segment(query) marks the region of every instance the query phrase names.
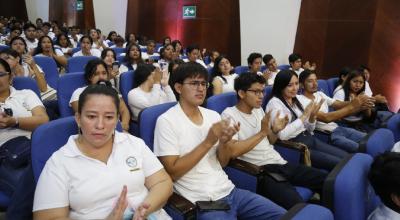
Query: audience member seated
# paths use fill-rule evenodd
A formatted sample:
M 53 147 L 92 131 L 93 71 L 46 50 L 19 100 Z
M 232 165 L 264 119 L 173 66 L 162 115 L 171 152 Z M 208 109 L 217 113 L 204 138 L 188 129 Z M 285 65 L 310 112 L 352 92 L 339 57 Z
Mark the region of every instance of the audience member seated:
M 293 70 L 298 76 L 304 69 L 302 67 L 302 57 L 301 55 L 296 53 L 293 53 L 289 55 L 288 59 L 290 66 L 290 70 Z
M 37 95 L 32 90 L 17 90 L 11 86 L 13 77 L 9 64 L 4 60 L 0 58 L 0 101 L 1 105 L 0 120 L 0 156 L 2 160 L 0 164 L 0 191 L 10 196 L 19 196 L 20 192 L 16 192 L 22 176 L 18 175 L 18 171 L 24 169 L 29 169 L 30 153 L 30 138 L 33 130 L 40 125 L 45 123 L 49 120 L 44 106 Z M 26 204 L 14 204 L 17 200 L 11 199 L 11 203 L 8 208 L 7 213 L 7 219 L 23 219 L 15 217 L 23 213 L 18 213 L 21 207 L 25 207 Z M 28 188 L 27 185 L 22 188 Z M 30 201 L 25 202 L 29 204 Z
M 109 48 L 124 48 L 124 38 L 119 35 L 118 35 L 115 40 L 114 42 L 116 43 Z
M 116 62 L 116 55 L 115 51 L 110 48 L 107 48 L 103 50 L 101 54 L 101 59 L 103 60 L 107 67 L 108 72 L 110 75 L 110 79 L 109 79 L 113 87 L 117 89 L 118 92 L 119 90 L 120 75 L 119 68 L 119 64 L 120 63 Z
M 370 182 L 374 189 L 376 193 L 381 199 L 382 203 L 376 210 L 372 212 L 368 218 L 368 220 L 391 220 L 400 219 L 400 157 L 400 153 L 390 152 L 385 153 L 376 157 L 374 161 L 371 166 L 369 177 Z
M 277 134 L 279 139 L 284 140 L 290 140 L 306 144 L 310 150 L 311 154 L 311 159 L 313 166 L 327 170 L 332 170 L 339 161 L 348 154 L 344 151 L 321 141 L 312 135 L 312 133 L 315 127 L 317 115 L 322 104 L 322 100 L 318 103 L 313 101 L 304 108 L 298 99 L 297 95 L 299 88 L 298 76 L 293 70 L 282 70 L 276 76 L 272 91 L 273 96 L 266 106 L 266 112 L 272 111 L 271 114 L 272 118 L 280 117 L 280 113 L 289 118 L 289 122 L 287 126 Z
M 52 39 L 49 38 L 51 37 L 46 36 L 42 36 L 39 40 L 37 48 L 34 50 L 33 55 L 34 56 L 46 56 L 54 59 L 57 64 L 62 66 L 65 67 L 66 67 L 67 63 L 67 60 L 62 51 L 58 49 L 55 49 Z
M 104 85 L 91 85 L 84 90 L 79 98 L 78 112 L 75 117 L 79 128 L 79 134 L 71 136 L 66 144 L 53 154 L 47 162 L 39 178 L 35 194 L 33 211 L 34 219 L 52 219 L 56 218 L 73 219 L 171 219 L 162 208 L 172 193 L 172 183 L 170 178 L 159 161 L 142 140 L 128 134 L 115 131 L 119 116 L 119 100 L 117 92 L 113 89 Z
M 303 106 L 306 106 L 313 101 L 317 103 L 323 100 L 321 107 L 317 114 L 316 130 L 317 129 L 331 132 L 330 138 L 330 142 L 334 145 L 348 152 L 353 153 L 358 152 L 359 143 L 367 134 L 352 128 L 340 126 L 334 122 L 348 116 L 359 112 L 374 105 L 367 96 L 363 95 L 358 96 L 350 102 L 346 102 L 333 99 L 329 97 L 322 92 L 318 90 L 318 83 L 316 74 L 308 70 L 304 70 L 300 75 L 299 79 L 301 86 L 303 89 L 303 94 L 298 96 L 298 99 Z M 336 111 L 329 112 L 329 107 L 333 107 Z
M 158 47 L 158 51 L 161 55 L 161 49 L 166 47 L 168 45 L 172 43 L 171 38 L 172 37 L 167 36 L 163 38 L 162 45 L 159 49 Z
M 103 61 L 99 59 L 90 60 L 85 67 L 85 73 L 84 73 L 87 84 L 90 85 L 96 84 L 100 81 L 104 81 L 109 83 L 110 75 L 108 71 L 107 66 Z M 121 97 L 119 108 L 119 114 L 122 127 L 124 131 L 128 131 L 129 129 L 130 114 L 125 103 Z M 72 95 L 69 103 L 75 113 L 78 111 L 79 97 L 82 92 L 87 86 L 79 88 L 74 91 Z
M 118 35 L 116 31 L 110 31 L 106 40 L 105 39 L 105 43 L 107 43 L 107 45 L 114 44 L 115 44 L 115 40 L 117 36 Z
M 146 48 L 147 50 L 146 52 L 142 52 L 142 59 L 144 60 L 148 60 L 150 56 L 159 56 L 159 54 L 155 52 L 155 50 L 156 42 L 153 40 L 148 40 L 146 44 L 147 44 Z
M 100 57 L 101 55 L 101 51 L 92 47 L 93 41 L 91 40 L 93 39 L 88 36 L 82 36 L 80 39 L 80 48 L 82 49 L 72 55 L 74 56 L 72 57 L 83 56 L 93 56 Z
M 130 109 L 133 114 L 132 119 L 136 122 L 138 119 L 139 113 L 145 108 L 159 104 L 176 101 L 176 98 L 169 84 L 169 76 L 170 74 L 166 71 L 161 71 L 157 68 L 150 64 L 139 64 L 139 65 L 134 74 L 134 85 L 137 87 L 133 89 L 128 93 L 128 104 Z
M 16 37 L 19 37 L 20 36 L 22 32 L 21 28 L 17 27 L 11 27 L 9 36 L 8 37 L 4 39 L 6 43 L 6 45 L 12 46 L 11 45 L 11 40 Z
M 263 61 L 267 68 L 265 72 L 264 73 L 265 76 L 267 76 L 267 85 L 273 85 L 274 83 L 275 78 L 279 71 L 277 63 L 274 57 L 270 54 L 267 54 L 263 56 Z
M 138 64 L 144 63 L 143 59 L 142 58 L 140 47 L 138 44 L 129 44 L 126 48 L 126 54 L 124 60 L 124 64 L 123 62 L 119 69 L 119 72 L 122 73 L 132 70 L 136 70 Z
M 198 46 L 196 45 L 191 45 L 186 48 L 186 53 L 188 58 L 186 59 L 182 59 L 186 62 L 196 62 L 200 64 L 205 68 L 207 68 L 206 64 L 204 62 L 201 58 L 200 50 Z
M 252 53 L 248 56 L 247 60 L 249 68 L 249 72 L 258 74 L 259 75 L 263 75 L 263 73 L 261 71 L 262 59 L 262 55 L 259 53 Z
M 25 37 L 24 38 L 27 44 L 27 48 L 29 52 L 33 52 L 34 50 L 38 45 L 38 40 L 36 37 L 36 26 L 30 23 L 26 23 L 28 24 L 25 24 L 23 30 L 24 28 L 24 33 Z
M 67 34 L 66 34 L 63 33 L 58 35 L 55 44 L 55 48 L 56 48 L 60 49 L 67 58 L 72 56 L 72 53 L 73 45 L 70 40 Z
M 173 40 L 175 41 L 171 41 L 173 42 L 171 43 L 174 49 L 175 53 L 175 59 L 182 59 L 185 55 L 184 50 L 182 44 L 179 40 Z
M 271 118 L 271 112 L 265 113 L 261 107 L 266 82 L 264 78 L 256 74 L 244 73 L 235 79 L 235 89 L 239 100 L 236 106 L 225 109 L 222 114 L 222 118 L 231 120 L 236 124 L 240 124 L 240 129 L 237 134 L 232 137 L 234 141 L 228 142 L 231 150 L 231 158 L 238 158 L 258 166 L 263 166 L 266 171 L 259 185 L 258 190 L 260 194 L 272 200 L 286 209 L 289 209 L 298 203 L 305 202 L 296 190 L 293 185 L 306 187 L 321 194 L 324 181 L 326 177 L 326 173 L 315 168 L 299 165 L 292 164 L 283 159 L 279 153 L 275 151 L 273 145 L 277 139 L 277 133 L 285 127 L 288 122 L 288 117 L 281 118 L 279 117 Z M 270 173 L 278 174 L 288 181 L 281 181 L 268 174 Z
M 337 84 L 333 93 L 334 96 L 339 90 L 341 90 L 343 87 L 343 85 L 346 80 L 348 75 L 351 71 L 352 70 L 348 67 L 344 67 L 339 71 L 338 80 L 338 84 Z
M 55 38 L 55 34 L 51 31 L 52 26 L 51 25 L 49 22 L 44 22 L 42 26 L 42 31 L 43 31 L 45 36 L 49 36 L 52 40 L 53 39 Z
M 72 44 L 74 48 L 78 46 L 78 41 L 79 43 L 80 39 L 82 36 L 79 32 L 79 27 L 77 26 L 72 26 L 69 37 Z
M 100 30 L 96 29 L 90 29 L 89 34 L 89 35 L 92 40 L 92 47 L 93 49 L 97 49 L 101 51 L 106 48 L 108 48 L 108 44 L 103 40 L 103 36 L 101 34 Z
M 212 70 L 212 79 L 213 95 L 234 91 L 234 81 L 238 74 L 234 73 L 234 69 L 227 58 L 223 56 L 219 56 L 215 61 L 215 64 Z
M 173 59 L 174 53 L 174 49 L 172 45 L 170 44 L 166 44 L 160 51 L 160 60 L 158 60 L 158 64 L 161 70 L 168 69 L 169 65 L 169 61 L 170 63 Z
M 132 33 L 126 33 L 124 46 L 122 47 L 126 48 L 129 44 L 137 44 L 138 42 L 136 38 L 136 35 Z
M 213 68 L 215 64 L 215 60 L 220 56 L 220 53 L 218 51 L 214 50 L 212 51 L 211 52 L 209 56 L 210 60 L 210 62 L 207 66 L 207 68 Z
M 156 154 L 173 180 L 175 191 L 193 203 L 198 202 L 198 204 L 207 202 L 213 205 L 212 210 L 207 210 L 205 206 L 204 210 L 197 209 L 197 220 L 216 219 L 278 219 L 284 214 L 285 210 L 259 195 L 235 187 L 222 168 L 230 161 L 231 153 L 227 144 L 238 130 L 240 125 L 230 126 L 228 121 L 222 120 L 219 114 L 213 111 L 200 107 L 206 96 L 208 74 L 206 69 L 199 64 L 192 62 L 180 65 L 176 70 L 175 88 L 179 95 L 179 103 L 172 107 L 158 118 L 156 125 L 154 139 L 154 149 Z

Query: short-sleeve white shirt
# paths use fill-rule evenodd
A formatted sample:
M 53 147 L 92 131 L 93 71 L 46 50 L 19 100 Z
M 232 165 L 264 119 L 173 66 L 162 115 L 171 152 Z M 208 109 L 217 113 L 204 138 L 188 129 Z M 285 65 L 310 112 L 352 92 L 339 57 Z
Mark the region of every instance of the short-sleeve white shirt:
M 70 105 L 74 102 L 78 101 L 79 99 L 80 94 L 87 88 L 87 86 L 83 86 L 85 87 L 78 88 L 74 91 L 71 97 L 69 102 L 69 106 L 72 107 L 72 105 Z
M 3 108 L 11 108 L 13 112 L 13 117 L 28 117 L 32 116 L 32 109 L 39 106 L 44 107 L 41 101 L 37 95 L 33 91 L 29 90 L 17 90 L 10 86 L 10 96 L 6 99 L 4 103 L 0 102 L 0 106 Z M 6 128 L 0 129 L 0 146 L 4 144 L 8 140 L 21 136 L 25 136 L 29 139 L 31 135 L 31 131 L 29 131 L 13 127 Z
M 95 56 L 100 58 L 101 56 L 101 51 L 97 49 L 91 48 L 93 49 L 90 49 L 91 56 Z M 84 55 L 83 55 L 82 50 L 79 50 L 79 51 L 73 54 L 72 56 L 74 57 L 81 56 L 86 56 Z
M 216 76 L 215 79 L 219 80 L 222 84 L 222 93 L 232 92 L 235 91 L 234 88 L 234 80 L 239 76 L 235 73 L 234 73 L 227 76 L 223 76 L 226 80 L 226 82 L 223 80 L 221 76 Z
M 336 100 L 332 98 L 331 98 L 322 92 L 318 91 L 313 94 L 315 98 L 314 102 L 319 104 L 320 100 L 324 99 L 324 101 L 319 111 L 324 113 L 328 113 L 329 111 L 329 106 L 333 105 L 333 104 Z M 332 131 L 338 127 L 338 126 L 335 122 L 325 123 L 317 120 L 316 127 L 317 128 L 324 130 Z M 303 95 L 299 95 L 298 98 L 303 107 L 306 107 L 312 100 Z
M 158 118 L 156 125 L 154 139 L 154 151 L 157 156 L 165 156 L 178 155 L 183 156 L 189 153 L 205 139 L 212 124 L 218 122 L 222 119 L 219 114 L 211 110 L 199 107 L 203 120 L 202 125 L 196 125 L 189 119 L 183 111 L 179 103 L 178 103 Z M 180 194 L 192 202 L 199 201 L 218 200 L 228 195 L 233 190 L 234 186 L 222 168 L 217 158 L 217 145 L 214 145 L 208 152 L 196 165 L 178 180 L 174 182 L 174 189 Z
M 234 135 L 233 139 L 241 141 L 245 140 L 257 134 L 261 129 L 261 121 L 265 114 L 262 108 L 253 109 L 251 114 L 247 114 L 239 111 L 236 106 L 232 107 L 229 107 L 224 110 L 221 116 L 224 119 L 230 118 L 232 120 L 236 123 L 240 122 L 240 130 Z M 270 144 L 268 139 L 269 138 L 265 137 L 250 151 L 246 153 L 238 158 L 251 163 L 260 166 L 268 164 L 285 164 L 287 163 L 274 148 L 274 146 Z
M 124 185 L 128 187 L 128 207 L 134 210 L 140 205 L 148 194 L 148 189 L 144 186 L 145 178 L 150 176 L 163 168 L 161 164 L 155 156 L 142 140 L 128 134 L 117 132 L 115 134 L 113 148 L 106 164 L 98 160 L 86 156 L 80 151 L 75 142 L 77 135 L 71 136 L 66 144 L 53 154 L 47 162 L 40 176 L 36 189 L 34 201 L 33 211 L 56 208 L 69 207 L 69 217 L 73 219 L 104 219 L 110 214 L 118 199 Z M 162 209 L 153 213 L 160 219 L 170 219 Z
M 400 219 L 400 213 L 397 212 L 391 209 L 383 204 L 381 204 L 369 215 L 368 220 L 395 220 Z

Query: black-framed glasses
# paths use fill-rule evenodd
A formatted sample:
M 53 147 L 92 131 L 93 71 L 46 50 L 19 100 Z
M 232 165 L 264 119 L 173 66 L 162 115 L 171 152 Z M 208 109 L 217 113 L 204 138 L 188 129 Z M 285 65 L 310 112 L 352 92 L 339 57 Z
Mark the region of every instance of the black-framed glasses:
M 0 77 L 2 77 L 10 74 L 8 73 L 10 72 L 0 72 Z
M 252 92 L 257 96 L 259 96 L 264 94 L 264 90 L 257 90 L 247 89 L 249 90 L 245 90 L 248 91 Z
M 187 82 L 182 84 L 188 84 L 190 88 L 191 87 L 193 89 L 198 89 L 201 85 L 203 88 L 207 88 L 209 87 L 209 83 L 206 81 L 190 81 L 192 82 Z

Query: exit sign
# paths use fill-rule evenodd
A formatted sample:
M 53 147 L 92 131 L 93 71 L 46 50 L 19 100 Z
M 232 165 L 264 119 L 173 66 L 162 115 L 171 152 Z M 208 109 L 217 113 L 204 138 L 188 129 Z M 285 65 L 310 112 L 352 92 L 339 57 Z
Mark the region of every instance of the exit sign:
M 183 19 L 192 19 L 196 18 L 196 6 L 183 6 Z

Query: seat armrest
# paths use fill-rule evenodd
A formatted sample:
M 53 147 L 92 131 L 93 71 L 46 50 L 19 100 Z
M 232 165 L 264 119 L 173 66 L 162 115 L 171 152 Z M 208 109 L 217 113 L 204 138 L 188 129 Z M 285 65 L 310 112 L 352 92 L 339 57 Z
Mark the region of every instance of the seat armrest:
M 280 140 L 278 139 L 275 144 L 280 146 L 283 147 L 299 151 L 303 156 L 303 163 L 308 166 L 311 166 L 311 163 L 310 152 L 307 145 L 303 144 L 304 143 L 290 141 L 286 140 Z
M 331 131 L 322 129 L 316 129 L 318 128 L 314 129 L 314 133 L 315 132 L 327 135 L 331 135 L 333 133 Z
M 186 215 L 191 212 L 194 212 L 194 216 L 195 214 L 195 213 L 196 206 L 188 200 L 182 196 L 174 192 L 170 197 L 167 203 L 184 215 Z
M 258 166 L 248 162 L 238 159 L 234 159 L 230 161 L 228 165 L 229 166 L 233 168 L 237 169 L 250 174 L 256 176 L 263 172 L 264 170 L 262 166 Z

